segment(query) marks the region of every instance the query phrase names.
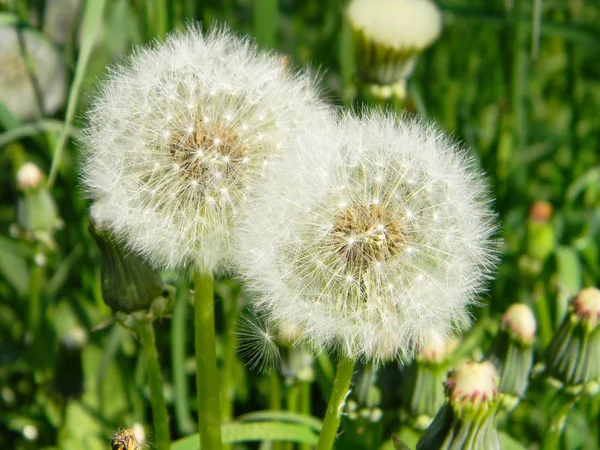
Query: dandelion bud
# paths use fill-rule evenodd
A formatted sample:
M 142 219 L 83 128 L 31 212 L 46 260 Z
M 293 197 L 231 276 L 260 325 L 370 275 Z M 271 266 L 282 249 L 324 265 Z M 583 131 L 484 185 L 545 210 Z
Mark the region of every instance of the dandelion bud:
M 280 57 L 259 52 L 254 44 L 223 29 L 203 34 L 195 27 L 186 32 L 170 34 L 166 42 L 136 51 L 127 64 L 114 69 L 88 114 L 89 122 L 85 135 L 86 151 L 84 166 L 84 181 L 95 204 L 97 216 L 117 238 L 155 267 L 168 268 L 191 268 L 208 273 L 228 267 L 233 249 L 233 221 L 242 202 L 251 194 L 254 185 L 262 180 L 270 159 L 275 158 L 291 144 L 291 136 L 313 133 L 323 122 L 326 110 L 316 99 L 313 79 L 305 74 L 295 74 L 282 66 Z
M 542 263 L 548 258 L 555 248 L 555 237 L 554 228 L 551 220 L 553 209 L 552 205 L 547 202 L 538 201 L 534 203 L 530 211 L 527 223 L 527 235 L 528 239 L 527 246 L 527 255 L 533 259 Z
M 28 120 L 36 118 L 43 114 L 53 114 L 63 106 L 66 96 L 66 73 L 64 61 L 59 51 L 55 48 L 41 35 L 31 30 L 24 29 L 19 31 L 12 27 L 0 27 L 0 86 L 0 100 L 19 120 Z M 40 100 L 43 104 L 43 111 L 40 111 Z M 23 41 L 20 42 L 19 32 Z M 27 67 L 29 61 L 32 67 Z
M 547 351 L 547 363 L 548 371 L 552 378 L 562 384 L 568 392 L 578 393 L 582 391 L 596 391 L 600 381 L 600 342 L 600 290 L 592 287 L 581 290 L 572 301 L 567 315 L 553 337 Z
M 16 184 L 18 188 L 22 193 L 17 202 L 17 218 L 18 226 L 26 232 L 31 233 L 40 240 L 49 240 L 53 232 L 62 225 L 55 202 L 44 182 L 44 177 L 42 172 L 36 164 L 28 162 L 20 167 L 16 175 Z
M 530 308 L 523 304 L 512 304 L 503 315 L 499 334 L 493 346 L 493 357 L 500 368 L 500 378 L 499 391 L 504 394 L 503 407 L 507 410 L 512 410 L 524 395 L 527 388 L 533 361 L 533 344 L 535 336 L 536 326 L 535 318 Z
M 450 356 L 458 344 L 458 339 L 450 339 L 433 332 L 419 353 L 416 359 L 407 369 L 403 381 L 404 402 L 414 421 L 413 426 L 418 429 L 425 429 L 431 422 L 436 413 L 444 402 L 444 393 L 443 384 L 448 368 Z
M 163 284 L 159 273 L 143 262 L 137 255 L 126 251 L 115 241 L 110 232 L 104 229 L 103 224 L 91 220 L 89 230 L 97 244 L 101 254 L 101 268 L 102 290 L 104 302 L 115 312 L 122 312 L 127 314 L 141 310 L 148 310 L 155 299 L 161 297 L 163 290 Z
M 500 449 L 500 442 L 495 423 L 495 418 L 499 403 L 497 388 L 498 376 L 494 367 L 490 362 L 477 363 L 469 362 L 448 373 L 448 377 L 445 384 L 446 402 L 441 408 L 417 445 L 417 450 L 446 449 L 484 449 L 488 450 Z
M 27 162 L 21 166 L 17 172 L 16 177 L 17 188 L 22 191 L 26 191 L 37 188 L 43 179 L 43 173 L 35 163 Z
M 270 322 L 290 324 L 298 328 L 299 341 L 320 349 L 337 349 L 350 358 L 378 362 L 412 356 L 432 332 L 448 335 L 468 322 L 467 307 L 475 302 L 477 293 L 483 288 L 496 261 L 492 236 L 495 226 L 480 176 L 460 148 L 432 126 L 408 118 L 400 120 L 390 115 L 372 111 L 361 120 L 349 115 L 342 120 L 338 130 L 319 142 L 302 142 L 281 161 L 272 166 L 271 176 L 263 189 L 245 205 L 239 240 L 240 272 L 255 295 L 255 306 L 269 316 Z
M 413 72 L 417 56 L 437 38 L 441 32 L 442 22 L 441 14 L 435 3 L 429 0 L 353 0 L 348 7 L 348 17 L 354 36 L 356 55 L 360 78 L 373 85 L 372 93 L 383 98 L 390 97 L 395 93 L 400 98 L 404 96 L 405 82 Z

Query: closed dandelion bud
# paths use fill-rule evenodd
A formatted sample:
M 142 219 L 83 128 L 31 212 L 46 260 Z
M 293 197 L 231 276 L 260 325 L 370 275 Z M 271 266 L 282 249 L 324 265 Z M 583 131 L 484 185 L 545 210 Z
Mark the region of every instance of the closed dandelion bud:
M 440 35 L 442 24 L 442 18 L 438 7 L 431 0 L 353 0 L 349 5 L 347 15 L 353 32 L 359 75 L 364 81 L 372 85 L 371 93 L 381 98 L 387 98 L 393 95 L 399 98 L 405 97 L 405 82 L 413 72 L 418 55 Z
M 342 119 L 338 129 L 318 140 L 299 141 L 296 149 L 271 167 L 272 172 L 263 190 L 245 205 L 239 240 L 240 271 L 254 295 L 254 305 L 274 323 L 291 324 L 298 328 L 299 343 L 305 343 L 317 350 L 337 350 L 349 358 L 377 362 L 413 356 L 432 331 L 447 335 L 468 323 L 468 306 L 476 302 L 476 295 L 485 285 L 495 264 L 494 220 L 480 175 L 460 148 L 434 127 L 416 120 L 371 112 L 361 119 L 348 115 Z
M 592 287 L 581 290 L 572 301 L 567 315 L 553 337 L 547 349 L 547 370 L 554 381 L 558 381 L 568 392 L 577 393 L 583 391 L 592 393 L 597 391 L 600 381 L 600 290 Z
M 499 400 L 497 388 L 498 376 L 494 366 L 489 362 L 478 363 L 468 362 L 449 372 L 445 387 L 446 401 L 417 445 L 417 450 L 433 450 L 438 449 L 453 450 L 470 449 L 475 450 L 484 449 L 489 450 L 500 449 L 500 443 L 495 421 Z
M 56 205 L 45 183 L 44 176 L 38 166 L 31 162 L 27 162 L 18 169 L 16 176 L 16 183 L 17 187 L 21 192 L 17 202 L 17 221 L 20 228 L 26 232 L 32 233 L 35 238 L 44 241 L 51 241 L 51 236 L 56 229 L 62 227 L 62 222 L 59 217 Z
M 418 429 L 424 429 L 428 426 L 435 415 L 444 402 L 444 390 L 443 385 L 449 365 L 449 358 L 459 343 L 456 338 L 448 338 L 433 332 L 426 343 L 420 351 L 416 359 L 407 369 L 403 382 L 403 393 L 405 405 L 414 421 L 413 426 Z
M 527 223 L 527 252 L 528 256 L 542 263 L 551 255 L 555 247 L 555 237 L 554 228 L 551 220 L 553 211 L 552 205 L 547 202 L 538 201 L 534 203 L 530 211 Z
M 45 114 L 53 114 L 63 106 L 66 96 L 66 74 L 65 65 L 61 55 L 43 36 L 30 30 L 25 29 L 18 31 L 13 27 L 0 27 L 0 87 L 0 101 L 18 118 L 23 121 L 33 119 Z M 44 110 L 40 112 L 40 101 Z
M 126 65 L 114 68 L 88 113 L 89 124 L 85 132 L 84 182 L 95 204 L 97 216 L 116 238 L 155 267 L 199 270 L 210 274 L 219 269 L 229 269 L 233 250 L 233 222 L 241 205 L 264 176 L 270 159 L 278 157 L 291 143 L 291 136 L 312 133 L 329 117 L 318 100 L 313 78 L 306 74 L 295 74 L 283 66 L 278 56 L 260 52 L 253 43 L 224 29 L 217 29 L 205 34 L 193 27 L 184 33 L 172 33 L 165 42 L 136 51 Z
M 123 249 L 115 240 L 109 231 L 105 229 L 102 223 L 96 222 L 92 218 L 89 229 L 90 233 L 96 242 L 101 254 L 101 271 L 102 293 L 104 301 L 114 312 L 131 313 L 142 310 L 148 310 L 156 299 L 162 296 L 163 290 L 163 284 L 159 272 L 150 267 L 136 255 Z
M 536 329 L 536 320 L 531 310 L 526 304 L 512 304 L 502 317 L 500 332 L 493 346 L 493 357 L 500 369 L 500 377 L 499 392 L 504 393 L 503 407 L 509 410 L 513 409 L 521 398 L 523 398 L 527 388 L 533 361 L 533 346 Z

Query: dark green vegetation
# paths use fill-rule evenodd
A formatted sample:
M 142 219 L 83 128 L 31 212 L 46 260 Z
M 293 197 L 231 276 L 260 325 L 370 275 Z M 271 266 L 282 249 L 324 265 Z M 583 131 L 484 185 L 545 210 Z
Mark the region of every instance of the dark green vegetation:
M 102 302 L 99 251 L 88 232 L 89 210 L 79 182 L 77 134 L 94 87 L 110 65 L 129 53 L 132 44 L 142 44 L 193 19 L 203 21 L 203 27 L 220 20 L 239 32 L 253 35 L 264 46 L 289 55 L 296 66 L 309 65 L 322 71 L 325 94 L 335 103 L 360 106 L 349 30 L 343 19 L 343 0 L 252 0 L 166 1 L 90 0 L 80 8 L 63 7 L 64 17 L 75 12 L 70 31 L 59 47 L 67 65 L 70 94 L 66 107 L 53 116 L 22 124 L 0 103 L 0 447 L 20 450 L 43 448 L 100 450 L 110 448 L 110 436 L 120 428 L 142 422 L 150 433 L 152 420 L 145 368 L 135 335 L 115 324 L 91 331 L 110 317 L 110 309 Z M 502 224 L 502 262 L 483 307 L 473 311 L 474 325 L 461 342 L 452 360 L 478 359 L 487 353 L 499 328 L 501 313 L 513 302 L 527 303 L 534 310 L 538 324 L 535 361 L 544 363 L 544 350 L 567 310 L 567 303 L 581 288 L 600 284 L 600 3 L 590 0 L 446 0 L 438 2 L 444 13 L 444 30 L 439 40 L 422 55 L 408 87 L 407 109 L 435 120 L 469 146 L 487 172 Z M 321 354 L 308 369 L 293 359 L 294 351 L 283 352 L 287 370 L 268 375 L 250 371 L 236 352 L 238 317 L 247 305 L 238 285 L 229 279 L 215 281 L 219 364 L 223 394 L 222 415 L 228 419 L 259 410 L 283 409 L 322 418 L 332 386 L 334 359 Z M 168 272 L 163 278 L 179 288 L 171 315 L 154 322 L 173 441 L 196 432 L 192 307 L 187 282 Z M 382 409 L 383 417 L 374 423 L 361 415 L 343 418 L 339 449 L 391 448 L 391 435 L 396 432 L 413 448 L 419 434 L 411 428 L 402 395 L 403 368 L 393 363 L 380 370 L 376 379 L 369 367 L 361 367 L 351 396 L 360 411 Z M 498 425 L 509 448 L 536 448 L 547 434 L 553 412 L 562 408 L 561 399 L 536 368 L 525 400 L 508 416 L 501 417 Z M 17 216 L 18 203 L 27 199 L 15 186 L 15 173 L 26 160 L 38 164 L 46 176 L 62 227 L 51 209 L 38 208 L 36 232 L 23 233 L 24 215 Z M 274 413 L 266 426 L 251 417 L 223 430 L 225 442 L 295 436 L 297 442 L 314 442 L 314 422 L 291 415 L 277 425 Z M 569 449 L 600 448 L 600 395 L 579 398 L 568 417 L 562 447 Z M 0 0 L 0 24 L 13 24 L 49 36 L 48 28 L 38 19 L 53 1 Z M 195 448 L 196 438 L 179 443 L 178 450 Z M 258 448 L 258 444 L 235 444 L 234 448 Z M 539 201 L 550 202 L 552 211 L 536 205 Z

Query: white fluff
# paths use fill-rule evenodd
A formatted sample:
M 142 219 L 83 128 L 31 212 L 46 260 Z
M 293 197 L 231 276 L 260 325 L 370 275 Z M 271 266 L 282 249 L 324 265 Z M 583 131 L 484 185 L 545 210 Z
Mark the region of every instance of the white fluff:
M 495 243 L 492 237 L 496 227 L 481 175 L 463 149 L 431 124 L 408 118 L 398 119 L 389 113 L 369 112 L 362 120 L 349 115 L 343 118 L 338 131 L 318 143 L 298 142 L 297 152 L 288 154 L 285 161 L 271 165 L 272 175 L 265 189 L 245 205 L 239 253 L 240 271 L 256 296 L 256 307 L 276 324 L 283 322 L 297 326 L 303 332 L 298 344 L 307 343 L 318 349 L 337 349 L 354 358 L 376 361 L 413 356 L 432 332 L 447 335 L 465 326 L 469 320 L 468 306 L 474 304 L 496 263 Z M 357 215 L 348 211 L 367 211 L 365 220 L 351 222 Z
M 94 203 L 94 214 L 133 250 L 142 255 L 153 265 L 162 268 L 189 268 L 211 272 L 227 266 L 232 250 L 232 222 L 241 203 L 256 182 L 261 180 L 269 158 L 279 155 L 289 145 L 290 135 L 312 133 L 329 115 L 316 97 L 314 79 L 307 74 L 292 74 L 279 56 L 259 52 L 253 43 L 222 29 L 203 34 L 195 27 L 186 32 L 171 34 L 164 43 L 137 50 L 127 63 L 113 69 L 88 113 L 89 121 L 85 138 L 83 180 Z
M 33 75 L 38 87 L 45 114 L 53 114 L 63 106 L 66 96 L 66 75 L 65 64 L 59 51 L 40 35 L 29 30 L 22 30 L 24 48 L 32 64 L 31 73 L 28 69 L 19 40 L 16 28 L 12 27 L 0 27 L 0 101 L 18 118 L 23 121 L 38 118 L 41 114 L 32 79 Z
M 363 30 L 368 37 L 385 45 L 399 49 L 421 49 L 426 47 L 438 37 L 441 31 L 442 19 L 438 7 L 431 0 L 353 0 L 348 7 L 348 16 L 353 26 Z

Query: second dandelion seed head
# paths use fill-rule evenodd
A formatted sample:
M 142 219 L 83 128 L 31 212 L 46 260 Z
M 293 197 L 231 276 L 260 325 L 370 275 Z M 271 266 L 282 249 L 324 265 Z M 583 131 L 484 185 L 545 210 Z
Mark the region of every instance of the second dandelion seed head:
M 433 330 L 444 336 L 468 322 L 468 305 L 473 303 L 493 267 L 495 259 L 493 239 L 494 221 L 479 174 L 463 151 L 434 127 L 416 120 L 372 112 L 361 119 L 347 115 L 334 135 L 313 145 L 299 145 L 297 152 L 275 169 L 266 188 L 247 208 L 240 257 L 249 284 L 258 295 L 257 305 L 276 323 L 284 321 L 302 330 L 301 340 L 320 348 L 338 348 L 349 357 L 380 361 L 414 354 Z

